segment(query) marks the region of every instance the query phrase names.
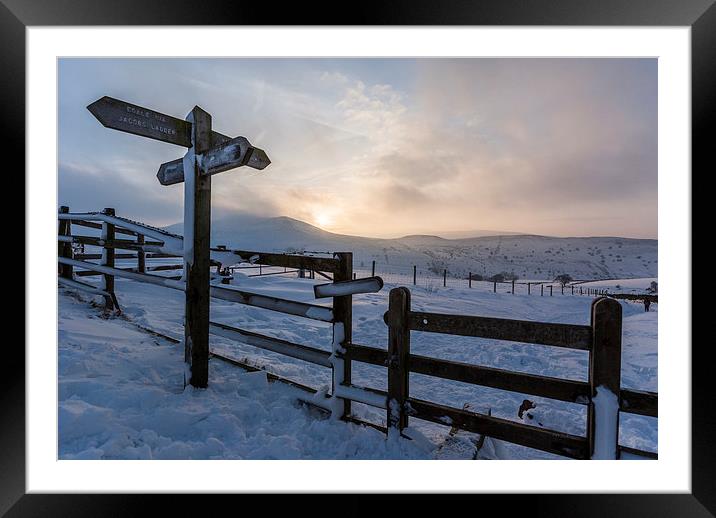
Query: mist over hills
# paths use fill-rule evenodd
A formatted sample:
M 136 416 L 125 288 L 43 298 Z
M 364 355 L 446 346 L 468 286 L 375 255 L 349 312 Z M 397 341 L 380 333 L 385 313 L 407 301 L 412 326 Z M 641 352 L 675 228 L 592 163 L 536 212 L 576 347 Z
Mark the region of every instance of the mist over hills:
M 495 235 L 495 231 L 478 231 L 483 235 L 450 239 L 433 235 L 412 235 L 391 239 L 362 237 L 332 233 L 291 217 L 266 217 L 244 214 L 231 214 L 212 220 L 212 244 L 247 250 L 281 252 L 327 252 L 350 251 L 354 253 L 354 269 L 369 268 L 373 259 L 384 270 L 406 271 L 414 265 L 437 272 L 447 269 L 450 276 L 467 276 L 468 272 L 485 276 L 501 272 L 512 272 L 524 279 L 551 279 L 558 274 L 566 273 L 577 279 L 594 279 L 656 277 L 658 273 L 658 241 L 653 239 L 639 239 L 616 237 L 557 237 L 517 234 L 503 234 Z M 183 233 L 182 222 L 167 227 L 171 232 Z

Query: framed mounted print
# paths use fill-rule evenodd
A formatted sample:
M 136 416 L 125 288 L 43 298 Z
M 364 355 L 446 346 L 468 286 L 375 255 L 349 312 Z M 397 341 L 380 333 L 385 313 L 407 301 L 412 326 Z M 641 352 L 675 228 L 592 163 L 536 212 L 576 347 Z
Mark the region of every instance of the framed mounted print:
M 103 3 L 66 6 L 36 1 L 2 7 L 8 157 L 25 144 L 26 215 L 26 350 L 8 371 L 4 460 L 7 515 L 110 513 L 121 502 L 127 511 L 146 504 L 136 493 L 507 493 L 551 516 L 616 514 L 708 516 L 714 508 L 708 352 L 691 342 L 691 176 L 706 156 L 705 126 L 710 122 L 715 12 L 711 3 L 537 2 L 528 10 L 516 2 L 437 6 L 419 3 L 357 7 L 350 20 L 327 9 L 319 19 L 297 9 L 215 2 L 166 6 Z M 57 268 L 47 264 L 57 242 Z M 357 510 L 373 506 L 348 496 Z M 110 498 L 76 493 L 125 493 Z

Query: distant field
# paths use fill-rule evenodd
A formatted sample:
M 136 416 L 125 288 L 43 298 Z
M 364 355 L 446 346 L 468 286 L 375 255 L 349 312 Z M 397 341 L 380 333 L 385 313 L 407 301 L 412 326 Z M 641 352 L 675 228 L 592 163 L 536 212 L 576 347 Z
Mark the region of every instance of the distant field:
M 578 284 L 585 287 L 608 289 L 612 293 L 637 293 L 642 294 L 646 292 L 652 281 L 658 282 L 658 278 L 654 277 L 647 277 L 645 278 L 622 279 L 595 281 Z

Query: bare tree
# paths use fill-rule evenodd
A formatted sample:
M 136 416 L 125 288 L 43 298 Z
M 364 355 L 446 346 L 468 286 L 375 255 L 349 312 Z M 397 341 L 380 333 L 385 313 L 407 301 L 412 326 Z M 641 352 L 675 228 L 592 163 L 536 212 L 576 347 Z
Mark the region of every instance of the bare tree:
M 556 276 L 554 280 L 560 283 L 563 287 L 573 281 L 573 279 L 570 275 L 566 274 L 561 274 L 557 276 Z

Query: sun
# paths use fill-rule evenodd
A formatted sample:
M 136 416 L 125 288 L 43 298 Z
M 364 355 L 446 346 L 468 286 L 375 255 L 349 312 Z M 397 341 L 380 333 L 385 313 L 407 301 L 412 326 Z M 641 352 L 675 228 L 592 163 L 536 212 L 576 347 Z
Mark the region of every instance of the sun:
M 324 227 L 330 224 L 331 222 L 331 217 L 324 213 L 319 213 L 314 216 L 314 217 L 316 224 L 320 227 Z

